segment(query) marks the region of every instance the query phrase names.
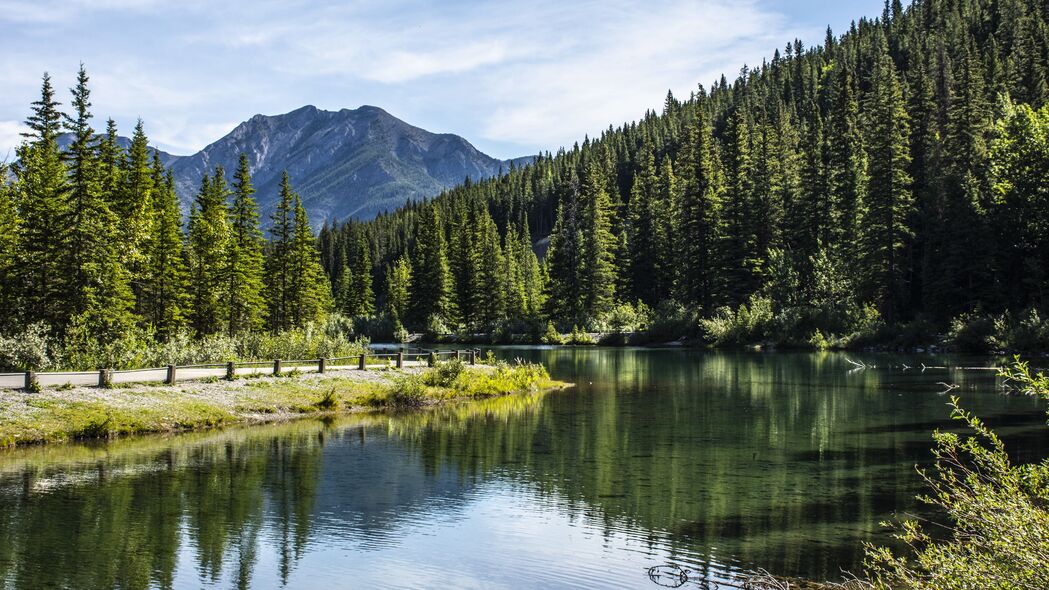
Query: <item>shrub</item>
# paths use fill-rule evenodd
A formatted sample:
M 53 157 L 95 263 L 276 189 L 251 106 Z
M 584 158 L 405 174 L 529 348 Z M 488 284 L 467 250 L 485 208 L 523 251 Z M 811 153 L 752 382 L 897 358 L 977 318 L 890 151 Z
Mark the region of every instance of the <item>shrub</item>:
M 397 408 L 414 408 L 423 406 L 427 398 L 427 393 L 426 384 L 422 376 L 416 375 L 407 375 L 396 378 L 389 397 L 389 406 Z
M 951 403 L 953 418 L 966 424 L 976 434 L 965 439 L 954 433 L 935 432 L 935 463 L 932 471 L 920 472 L 931 492 L 920 499 L 942 510 L 950 521 L 946 527 L 930 534 L 917 520 L 907 520 L 898 526 L 896 536 L 909 547 L 910 557 L 899 556 L 886 548 L 868 545 L 866 563 L 869 577 L 878 589 L 998 588 L 1003 589 L 1049 588 L 1049 570 L 1046 566 L 1049 547 L 1049 461 L 1027 465 L 1013 465 L 1001 440 L 976 417 L 960 408 L 957 397 Z M 1027 365 L 1018 361 L 1003 373 L 1006 380 L 1025 392 L 1049 398 L 1049 380 L 1042 374 L 1032 375 Z
M 567 344 L 572 345 L 592 345 L 596 344 L 596 340 L 588 333 L 581 331 L 577 326 L 573 326 L 572 331 L 567 341 Z
M 21 332 L 10 337 L 0 337 L 0 371 L 44 370 L 51 367 L 51 361 L 49 353 L 49 341 L 46 325 L 42 323 L 36 323 L 28 326 Z
M 992 350 L 995 346 L 995 322 L 993 318 L 988 316 L 965 315 L 955 318 L 951 323 L 948 338 L 950 343 L 960 351 L 971 352 L 986 352 Z
M 559 345 L 563 344 L 564 341 L 561 335 L 552 322 L 548 322 L 547 325 L 546 330 L 542 338 L 542 343 L 546 344 Z
M 718 345 L 733 344 L 747 344 L 760 342 L 770 337 L 773 331 L 775 317 L 773 313 L 772 301 L 768 298 L 756 294 L 751 296 L 747 304 L 742 304 L 734 311 L 728 307 L 719 308 L 712 318 L 700 320 L 700 324 L 706 333 L 706 339 Z
M 426 384 L 433 386 L 446 387 L 450 387 L 465 370 L 465 363 L 459 359 L 451 359 L 447 361 L 438 362 L 433 369 L 425 373 L 424 378 Z

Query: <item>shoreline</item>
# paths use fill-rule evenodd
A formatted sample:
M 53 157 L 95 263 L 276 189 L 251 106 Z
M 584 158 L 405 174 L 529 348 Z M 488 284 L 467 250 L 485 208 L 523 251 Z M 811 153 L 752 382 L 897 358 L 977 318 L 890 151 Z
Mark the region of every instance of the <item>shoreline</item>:
M 20 391 L 0 391 L 0 450 L 74 441 L 108 439 L 141 434 L 180 433 L 232 426 L 250 425 L 394 410 L 413 410 L 457 402 L 501 397 L 512 394 L 569 388 L 571 384 L 552 380 L 540 365 L 459 365 L 451 379 L 441 369 L 407 368 L 400 370 L 378 369 L 321 374 L 317 373 L 184 382 L 175 385 L 139 384 L 102 389 L 95 387 L 52 388 L 36 393 Z

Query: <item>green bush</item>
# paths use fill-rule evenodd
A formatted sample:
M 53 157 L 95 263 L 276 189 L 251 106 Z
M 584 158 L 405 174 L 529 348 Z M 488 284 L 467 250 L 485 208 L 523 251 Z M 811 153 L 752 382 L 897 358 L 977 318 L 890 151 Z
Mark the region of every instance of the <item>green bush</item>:
M 1049 459 L 1037 464 L 1013 465 L 1000 438 L 976 417 L 960 408 L 957 397 L 951 403 L 953 418 L 966 424 L 975 434 L 964 439 L 956 433 L 935 432 L 935 463 L 931 471 L 920 472 L 931 492 L 919 498 L 943 512 L 949 522 L 930 531 L 917 520 L 907 520 L 898 525 L 896 536 L 909 547 L 908 555 L 901 556 L 884 547 L 867 546 L 867 574 L 876 587 L 883 590 L 898 589 L 932 590 L 947 589 L 1019 589 L 1049 588 Z M 1003 372 L 1006 381 L 1023 392 L 1049 398 L 1049 380 L 1042 374 L 1033 375 L 1026 364 L 1017 361 L 1014 367 Z
M 83 325 L 73 323 L 62 340 L 47 336 L 42 326 L 31 326 L 21 333 L 8 338 L 0 338 L 0 370 L 24 370 L 30 368 L 42 371 L 71 370 L 92 370 L 100 368 L 127 369 L 164 366 L 170 364 L 180 365 L 280 359 L 311 359 L 355 356 L 367 350 L 368 340 L 354 336 L 345 318 L 335 316 L 327 322 L 277 334 L 261 333 L 245 333 L 232 337 L 220 333 L 195 339 L 188 331 L 178 332 L 162 342 L 149 330 L 133 329 L 116 338 L 105 340 L 96 339 Z
M 775 317 L 771 299 L 755 294 L 750 297 L 748 303 L 740 305 L 735 311 L 728 307 L 719 308 L 712 318 L 700 320 L 700 324 L 706 334 L 707 340 L 718 345 L 737 345 L 757 343 L 767 339 L 773 334 Z
M 547 325 L 546 330 L 542 338 L 542 344 L 560 345 L 564 343 L 564 341 L 561 335 L 552 322 L 548 322 Z
M 38 323 L 27 326 L 22 332 L 8 337 L 0 337 L 0 371 L 44 370 L 52 365 L 49 350 L 49 341 L 46 324 Z
M 427 387 L 424 378 L 418 375 L 407 375 L 396 378 L 390 393 L 388 405 L 395 408 L 416 408 L 425 405 L 427 398 Z
M 425 373 L 424 377 L 425 383 L 432 386 L 447 387 L 451 387 L 467 367 L 461 359 L 451 359 L 447 361 L 438 362 L 433 369 Z

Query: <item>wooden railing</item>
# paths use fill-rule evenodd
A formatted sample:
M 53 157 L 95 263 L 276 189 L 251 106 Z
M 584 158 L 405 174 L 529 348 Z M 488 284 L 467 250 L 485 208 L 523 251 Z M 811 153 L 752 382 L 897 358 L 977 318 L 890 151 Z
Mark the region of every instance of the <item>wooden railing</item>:
M 420 366 L 432 366 L 440 360 L 459 359 L 470 364 L 476 364 L 480 353 L 478 349 L 460 350 L 421 350 L 401 351 L 387 353 L 371 352 L 345 357 L 309 359 L 275 359 L 271 361 L 252 361 L 185 365 L 169 365 L 162 367 L 119 370 L 105 368 L 94 371 L 66 372 L 43 372 L 29 371 L 14 373 L 0 373 L 0 389 L 21 389 L 27 391 L 37 391 L 41 389 L 68 386 L 94 386 L 106 388 L 125 383 L 153 383 L 162 382 L 170 385 L 180 381 L 186 381 L 218 378 L 231 380 L 240 375 L 281 375 L 289 371 L 306 371 L 324 374 L 330 371 L 349 370 L 365 370 L 378 366 L 402 369 L 409 365 Z

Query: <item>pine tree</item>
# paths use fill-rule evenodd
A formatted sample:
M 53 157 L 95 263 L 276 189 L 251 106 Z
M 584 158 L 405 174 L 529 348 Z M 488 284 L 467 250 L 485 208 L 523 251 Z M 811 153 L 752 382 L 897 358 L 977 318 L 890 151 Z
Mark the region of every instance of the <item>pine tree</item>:
M 69 180 L 68 204 L 63 208 L 62 222 L 66 229 L 65 243 L 59 243 L 63 251 L 65 264 L 67 320 L 80 320 L 99 337 L 113 337 L 120 334 L 133 323 L 132 311 L 134 302 L 127 271 L 119 261 L 117 251 L 118 237 L 114 231 L 118 221 L 109 208 L 101 191 L 100 168 L 95 149 L 94 131 L 91 127 L 90 96 L 86 71 L 81 66 L 72 96 L 73 116 L 65 116 L 67 128 L 74 137 L 64 157 L 68 160 Z
M 21 224 L 16 281 L 22 296 L 20 319 L 23 324 L 42 322 L 51 330 L 62 332 L 70 319 L 65 299 L 68 285 L 67 264 L 68 228 L 65 224 L 69 186 L 57 141 L 62 118 L 49 76 L 44 73 L 40 99 L 33 103 L 33 112 L 25 122 L 30 131 L 17 151 L 15 199 Z
M 222 307 L 221 295 L 225 287 L 223 272 L 229 248 L 229 232 L 226 200 L 229 192 L 220 166 L 215 171 L 214 179 L 209 178 L 207 174 L 203 176 L 199 192 L 191 208 L 188 235 L 188 253 L 192 302 L 191 325 L 198 335 L 211 334 L 225 329 L 220 320 L 229 315 Z
M 411 296 L 412 286 L 412 277 L 411 264 L 407 256 L 402 256 L 387 268 L 386 275 L 387 290 L 386 303 L 388 311 L 394 320 L 400 322 L 406 317 Z
M 352 297 L 352 303 L 349 309 L 350 315 L 355 317 L 373 315 L 375 308 L 374 295 L 372 285 L 372 275 L 373 269 L 369 249 L 363 237 L 359 237 L 355 246 L 355 254 L 353 270 Z
M 469 307 L 463 312 L 469 324 L 476 328 L 489 329 L 505 317 L 506 303 L 506 286 L 503 282 L 505 263 L 498 232 L 494 222 L 485 207 L 478 203 L 473 213 L 473 231 L 471 252 L 469 264 L 472 266 L 470 292 L 468 303 Z
M 164 169 L 158 154 L 154 153 L 153 168 L 154 198 L 152 202 L 150 233 L 145 248 L 144 282 L 142 289 L 142 321 L 153 328 L 161 339 L 166 339 L 183 328 L 190 314 L 188 274 L 180 207 L 171 172 Z
M 290 318 L 293 326 L 301 328 L 311 323 L 322 321 L 332 308 L 331 288 L 320 262 L 320 258 L 316 246 L 316 239 L 310 227 L 307 214 L 299 196 L 294 194 L 293 232 L 290 251 L 290 276 L 288 297 Z
M 723 238 L 723 184 L 717 165 L 717 159 L 711 129 L 705 118 L 703 108 L 698 108 L 696 120 L 686 129 L 686 143 L 682 151 L 679 169 L 683 180 L 683 186 L 677 210 L 677 229 L 675 233 L 678 249 L 682 258 L 679 268 L 678 288 L 679 296 L 684 302 L 697 305 L 702 309 L 711 310 L 722 301 L 724 286 L 724 270 L 721 264 L 719 246 Z
M 20 248 L 19 239 L 21 232 L 21 224 L 16 206 L 13 187 L 7 181 L 8 167 L 0 162 L 0 334 L 8 333 L 17 327 L 17 312 L 20 308 L 19 293 L 17 281 L 17 256 Z
M 119 160 L 120 180 L 111 207 L 119 220 L 117 226 L 117 238 L 122 245 L 121 252 L 122 263 L 131 276 L 136 298 L 140 301 L 142 297 L 141 288 L 143 281 L 143 267 L 145 263 L 144 245 L 151 231 L 151 220 L 149 214 L 153 207 L 152 203 L 154 187 L 153 182 L 152 160 L 143 122 L 139 120 L 136 125 L 126 157 Z
M 906 284 L 909 270 L 905 250 L 911 236 L 910 217 L 913 212 L 913 196 L 910 189 L 911 178 L 907 172 L 910 162 L 908 118 L 896 69 L 882 40 L 881 51 L 872 74 L 873 85 L 867 107 L 869 178 L 864 198 L 861 251 L 864 273 L 864 294 L 867 299 L 875 302 L 884 319 L 889 323 L 897 320 L 897 311 L 905 306 Z
M 271 216 L 270 239 L 266 253 L 265 269 L 266 301 L 268 305 L 268 324 L 271 331 L 280 332 L 288 329 L 292 326 L 289 298 L 289 292 L 291 280 L 291 250 L 294 232 L 293 218 L 296 195 L 291 187 L 288 173 L 284 170 L 280 185 L 279 199 L 274 212 Z
M 416 322 L 424 323 L 432 316 L 449 317 L 451 278 L 440 210 L 435 205 L 428 205 L 423 211 L 415 244 L 415 250 L 412 258 L 414 283 L 411 307 Z
M 259 219 L 247 156 L 241 153 L 233 185 L 233 201 L 229 208 L 229 239 L 223 271 L 224 301 L 222 308 L 227 315 L 223 320 L 229 335 L 255 330 L 262 327 L 265 313 L 263 294 L 264 264 L 263 255 L 263 237 L 259 225 Z

